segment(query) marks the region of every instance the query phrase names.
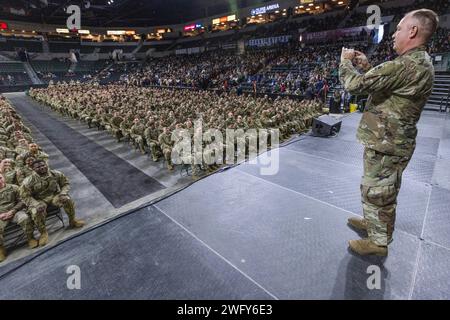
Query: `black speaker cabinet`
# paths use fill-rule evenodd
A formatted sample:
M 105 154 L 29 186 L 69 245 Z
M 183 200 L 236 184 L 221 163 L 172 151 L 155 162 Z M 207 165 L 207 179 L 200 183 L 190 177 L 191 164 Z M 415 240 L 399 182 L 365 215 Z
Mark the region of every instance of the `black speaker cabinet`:
M 314 118 L 312 125 L 312 132 L 314 136 L 322 137 L 326 137 L 338 134 L 341 128 L 342 121 L 337 120 L 327 115 L 323 115 L 318 118 Z

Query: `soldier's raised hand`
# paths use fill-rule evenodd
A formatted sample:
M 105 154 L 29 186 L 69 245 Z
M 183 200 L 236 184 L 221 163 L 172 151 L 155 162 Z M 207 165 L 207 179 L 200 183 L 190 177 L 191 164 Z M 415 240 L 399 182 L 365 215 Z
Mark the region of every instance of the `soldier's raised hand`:
M 341 61 L 345 59 L 352 60 L 355 56 L 355 51 L 354 49 L 350 49 L 343 47 L 342 50 L 341 57 Z
M 370 64 L 366 55 L 363 53 L 359 51 L 355 50 L 355 57 L 354 59 L 355 65 L 361 69 L 366 70 L 370 68 Z

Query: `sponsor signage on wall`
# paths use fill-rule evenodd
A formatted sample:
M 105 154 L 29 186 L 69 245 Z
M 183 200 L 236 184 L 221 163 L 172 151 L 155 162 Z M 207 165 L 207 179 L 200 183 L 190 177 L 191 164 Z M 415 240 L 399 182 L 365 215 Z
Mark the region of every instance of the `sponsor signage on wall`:
M 135 31 L 131 30 L 107 30 L 107 35 L 135 35 L 136 33 Z
M 272 11 L 278 10 L 280 7 L 279 3 L 274 3 L 276 4 L 272 4 L 265 6 L 261 7 L 252 9 L 250 12 L 252 16 L 256 16 L 256 15 L 268 13 Z
M 327 40 L 337 39 L 341 37 L 354 36 L 360 35 L 362 31 L 365 31 L 367 34 L 370 30 L 366 27 L 356 27 L 352 28 L 348 28 L 336 30 L 323 31 L 319 32 L 308 33 L 301 35 L 302 39 L 301 41 L 305 41 L 305 39 L 308 43 L 310 41 Z
M 271 46 L 282 43 L 288 43 L 289 41 L 292 37 L 292 35 L 285 35 L 281 36 L 273 37 L 254 39 L 250 39 L 247 43 L 247 46 L 254 47 L 262 47 Z
M 193 31 L 193 30 L 202 28 L 202 24 L 190 24 L 192 25 L 188 25 L 184 27 L 184 31 Z
M 218 24 L 227 22 L 236 20 L 236 15 L 228 15 L 230 16 L 226 16 L 218 18 L 212 20 L 213 25 L 217 25 Z

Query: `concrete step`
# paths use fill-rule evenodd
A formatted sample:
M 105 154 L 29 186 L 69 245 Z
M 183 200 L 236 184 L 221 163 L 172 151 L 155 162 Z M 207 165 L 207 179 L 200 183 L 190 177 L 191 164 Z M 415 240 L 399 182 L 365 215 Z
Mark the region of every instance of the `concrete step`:
M 427 104 L 424 108 L 424 110 L 433 111 L 438 111 L 438 112 L 440 111 L 440 107 L 436 105 Z
M 444 90 L 437 88 L 433 88 L 432 93 L 432 95 L 448 95 L 450 92 L 448 89 L 444 89 Z
M 431 95 L 429 98 L 429 100 L 438 100 L 440 101 L 443 97 L 444 99 L 448 97 L 447 95 Z
M 435 100 L 439 99 L 439 100 L 443 98 L 445 98 L 449 95 L 436 95 L 432 94 L 429 99 L 435 99 Z
M 441 100 L 431 100 L 427 101 L 428 104 L 439 105 L 441 104 Z M 444 102 L 445 104 L 445 99 Z

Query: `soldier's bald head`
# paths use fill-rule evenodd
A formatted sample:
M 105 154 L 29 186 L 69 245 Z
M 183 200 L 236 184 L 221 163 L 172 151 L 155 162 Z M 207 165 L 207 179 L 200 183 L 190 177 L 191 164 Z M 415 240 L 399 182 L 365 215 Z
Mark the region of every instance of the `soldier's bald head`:
M 433 10 L 425 9 L 418 9 L 420 10 L 415 10 L 408 13 L 405 17 L 411 19 L 410 23 L 418 27 L 418 37 L 422 38 L 424 43 L 428 43 L 436 31 L 439 25 L 439 18 L 437 14 Z

